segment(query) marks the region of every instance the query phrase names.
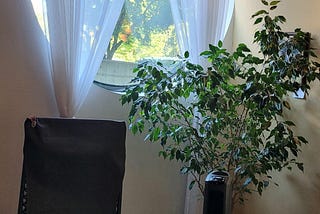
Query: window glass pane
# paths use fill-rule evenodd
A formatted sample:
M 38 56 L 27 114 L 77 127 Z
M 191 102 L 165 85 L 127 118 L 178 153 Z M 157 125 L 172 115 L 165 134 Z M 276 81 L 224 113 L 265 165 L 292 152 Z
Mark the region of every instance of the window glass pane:
M 133 76 L 132 70 L 136 63 L 142 60 L 151 58 L 166 59 L 176 57 L 178 53 L 178 48 L 169 0 L 161 0 L 157 1 L 149 0 L 126 0 L 116 27 L 105 55 L 105 58 L 97 75 L 96 81 L 106 84 L 117 85 L 127 85 Z M 110 62 L 110 60 L 115 61 L 123 61 L 127 63 L 118 63 Z

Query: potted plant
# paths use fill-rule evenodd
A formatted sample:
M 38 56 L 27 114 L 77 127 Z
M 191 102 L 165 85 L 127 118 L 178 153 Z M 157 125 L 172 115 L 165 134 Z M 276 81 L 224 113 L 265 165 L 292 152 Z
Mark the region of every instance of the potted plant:
M 292 128 L 295 124 L 284 117 L 283 113 L 290 110 L 288 96 L 300 89 L 307 93 L 310 88 L 310 83 L 316 79 L 320 79 L 319 69 L 320 64 L 311 60 L 316 55 L 309 49 L 309 34 L 297 29 L 291 34 L 282 31 L 280 25 L 287 21 L 282 15 L 271 16 L 270 12 L 275 9 L 280 1 L 272 1 L 260 0 L 266 8 L 256 12 L 253 16 L 255 25 L 259 25 L 260 29 L 254 34 L 254 42 L 260 47 L 259 55 L 254 55 L 245 44 L 239 44 L 235 51 L 231 53 L 224 49 L 221 41 L 218 46 L 210 45 L 208 50 L 200 54 L 210 62 L 210 66 L 206 68 L 188 61 L 188 52 L 179 60 L 169 69 L 160 62 L 150 61 L 139 64 L 134 70 L 137 75 L 133 81 L 135 85 L 129 87 L 121 98 L 123 104 L 127 103 L 131 105 L 129 116 L 130 128 L 133 133 L 141 133 L 147 128 L 147 134 L 145 140 L 152 142 L 158 142 L 163 146 L 159 155 L 166 159 L 181 161 L 183 165 L 180 172 L 193 174 L 194 180 L 189 184 L 190 189 L 196 183 L 203 193 L 202 177 L 214 170 L 227 171 L 230 175 L 232 191 L 232 203 L 244 202 L 246 194 L 257 192 L 261 194 L 266 187 L 272 182 L 271 171 L 280 171 L 286 168 L 290 170 L 294 165 L 303 171 L 303 164 L 297 160 L 302 144 L 306 144 L 307 140 L 302 136 L 297 136 Z

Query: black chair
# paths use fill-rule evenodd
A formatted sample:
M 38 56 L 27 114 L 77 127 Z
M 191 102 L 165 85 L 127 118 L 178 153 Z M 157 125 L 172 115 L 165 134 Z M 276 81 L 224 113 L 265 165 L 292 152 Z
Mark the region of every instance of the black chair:
M 25 120 L 25 134 L 23 168 L 19 203 L 18 214 L 121 214 L 121 206 L 122 186 L 125 168 L 125 148 L 126 126 L 124 122 L 104 120 L 71 119 L 49 118 L 37 118 Z

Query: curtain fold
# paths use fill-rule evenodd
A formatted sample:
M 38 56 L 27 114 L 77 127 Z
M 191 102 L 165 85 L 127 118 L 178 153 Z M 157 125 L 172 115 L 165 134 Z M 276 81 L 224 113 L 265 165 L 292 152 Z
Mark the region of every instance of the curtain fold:
M 182 55 L 185 51 L 189 51 L 190 55 L 190 60 L 194 63 L 201 63 L 201 57 L 198 56 L 202 51 L 207 50 L 209 44 L 217 44 L 219 40 L 223 40 L 227 32 L 233 14 L 234 0 L 203 0 L 199 1 L 191 0 L 170 0 L 171 6 L 180 52 Z
M 219 40 L 223 41 L 225 37 L 232 18 L 234 6 L 234 0 L 203 0 L 199 1 L 191 0 L 170 0 L 173 17 L 174 20 L 177 38 L 181 55 L 183 55 L 185 51 L 189 51 L 189 58 L 192 63 L 200 64 L 201 66 L 206 67 L 209 65 L 206 59 L 199 57 L 200 53 L 208 49 L 209 44 L 218 45 Z M 203 197 L 199 189 L 195 188 L 189 192 L 188 185 L 186 189 L 185 208 L 184 214 L 202 214 Z M 194 179 L 189 174 L 188 178 L 187 185 L 191 182 Z
M 51 66 L 51 72 L 57 104 L 61 117 L 73 117 L 80 107 L 87 95 L 101 63 L 124 3 L 124 0 L 88 0 L 84 1 L 74 0 L 45 0 L 46 26 L 46 31 L 49 42 L 49 48 L 48 53 Z

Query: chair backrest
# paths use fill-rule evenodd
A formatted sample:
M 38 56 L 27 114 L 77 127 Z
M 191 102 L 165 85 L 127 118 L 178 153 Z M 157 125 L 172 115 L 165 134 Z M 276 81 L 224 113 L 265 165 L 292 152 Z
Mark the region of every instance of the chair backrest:
M 124 122 L 105 120 L 71 119 L 49 118 L 36 118 L 35 121 L 28 119 L 25 122 L 25 135 L 23 169 L 18 214 L 119 214 L 121 211 L 121 204 L 122 186 L 125 168 L 125 148 L 126 126 Z

